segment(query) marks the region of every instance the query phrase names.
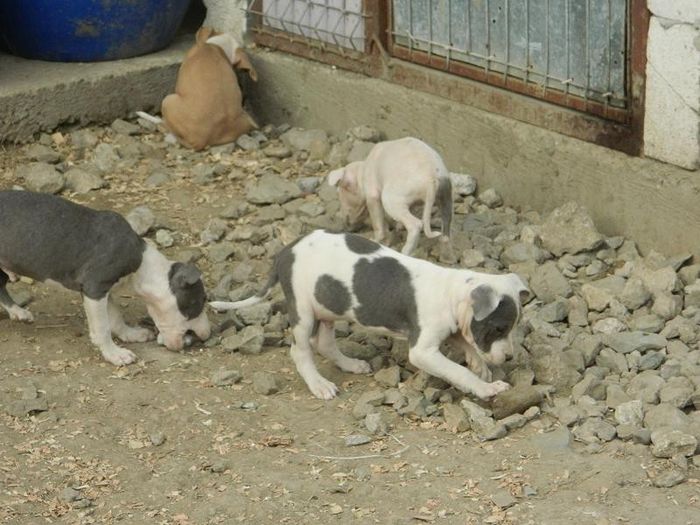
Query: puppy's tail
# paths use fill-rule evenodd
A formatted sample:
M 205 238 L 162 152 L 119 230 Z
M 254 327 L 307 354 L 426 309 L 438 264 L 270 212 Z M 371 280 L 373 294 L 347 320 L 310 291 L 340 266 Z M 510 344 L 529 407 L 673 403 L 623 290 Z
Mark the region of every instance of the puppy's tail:
M 271 289 L 271 288 L 275 286 L 279 280 L 277 269 L 277 265 L 273 265 L 273 268 L 267 282 L 262 290 L 256 294 L 246 299 L 234 302 L 220 301 L 213 301 L 208 303 L 214 310 L 222 312 L 226 311 L 235 310 L 255 305 L 265 300 Z
M 437 202 L 440 210 L 442 226 L 441 231 L 442 235 L 446 237 L 450 236 L 452 218 L 453 216 L 453 208 L 452 185 L 451 180 L 448 176 L 439 178 L 437 193 Z
M 151 115 L 148 113 L 141 111 L 136 111 L 136 114 L 140 117 L 146 120 L 155 124 L 160 124 L 163 122 L 162 118 Z

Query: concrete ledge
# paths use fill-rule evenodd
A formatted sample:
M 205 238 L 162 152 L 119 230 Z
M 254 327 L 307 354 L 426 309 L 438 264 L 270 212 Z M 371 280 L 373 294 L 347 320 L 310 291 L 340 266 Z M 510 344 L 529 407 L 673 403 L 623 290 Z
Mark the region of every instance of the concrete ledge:
M 609 235 L 623 234 L 636 240 L 642 250 L 657 249 L 670 255 L 687 251 L 700 257 L 700 178 L 697 174 L 657 161 L 633 157 L 438 97 L 276 52 L 259 50 L 252 56 L 260 77 L 258 83 L 245 87 L 258 121 L 321 128 L 338 133 L 360 124 L 376 125 L 390 139 L 412 134 L 432 144 L 444 157 L 450 170 L 466 172 L 478 177 L 481 188 L 495 187 L 509 204 L 546 212 L 569 200 L 576 200 L 588 208 L 601 231 Z
M 0 142 L 22 142 L 30 140 L 36 132 L 53 130 L 60 125 L 76 123 L 80 124 L 110 122 L 118 117 L 123 117 L 136 110 L 159 110 L 162 98 L 172 91 L 180 62 L 194 39 L 188 35 L 179 38 L 170 47 L 157 53 L 125 60 L 91 63 L 62 63 L 28 60 L 0 53 Z

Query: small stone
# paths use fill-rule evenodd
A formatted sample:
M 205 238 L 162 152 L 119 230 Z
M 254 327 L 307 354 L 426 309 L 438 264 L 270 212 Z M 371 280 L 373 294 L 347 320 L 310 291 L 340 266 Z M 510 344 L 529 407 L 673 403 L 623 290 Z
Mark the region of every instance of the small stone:
M 262 352 L 264 340 L 264 329 L 258 325 L 245 326 L 238 334 L 227 337 L 222 340 L 222 345 L 225 350 L 230 352 L 239 351 L 244 354 L 258 354 Z
M 297 179 L 297 185 L 302 193 L 314 193 L 319 187 L 323 179 L 320 177 L 304 177 Z
M 665 355 L 661 352 L 648 352 L 640 358 L 638 367 L 640 371 L 649 370 L 654 370 L 658 368 L 666 359 Z
M 356 419 L 363 419 L 369 414 L 377 411 L 376 408 L 382 405 L 385 399 L 385 395 L 383 391 L 379 390 L 369 390 L 371 391 L 364 392 L 358 399 L 353 410 L 353 414 Z
M 564 321 L 568 315 L 568 302 L 564 299 L 560 298 L 544 306 L 539 310 L 538 315 L 543 321 L 551 323 Z
M 381 413 L 377 412 L 368 414 L 365 418 L 365 426 L 370 433 L 376 435 L 385 435 L 388 431 L 388 425 Z
M 655 314 L 643 314 L 645 315 L 640 315 L 633 318 L 629 321 L 629 326 L 631 330 L 636 332 L 657 333 L 663 329 L 665 324 L 662 318 Z M 662 334 L 664 338 L 669 336 Z
M 620 353 L 624 354 L 636 351 L 643 353 L 649 350 L 657 350 L 665 347 L 667 343 L 666 338 L 657 334 L 647 334 L 640 332 L 626 332 L 608 335 L 604 339 L 605 344 Z
M 149 439 L 152 445 L 158 447 L 156 446 L 160 446 L 165 443 L 166 439 L 166 437 L 164 433 L 160 431 L 155 431 L 157 432 L 152 433 L 149 435 Z
M 147 206 L 138 206 L 130 211 L 126 216 L 126 220 L 128 221 L 132 228 L 138 235 L 142 236 L 149 232 L 155 225 L 156 221 L 155 215 L 153 213 Z
M 355 138 L 362 141 L 373 142 L 377 142 L 381 140 L 382 136 L 380 131 L 373 127 L 368 125 L 361 125 L 351 129 L 349 133 Z
M 473 420 L 477 418 L 489 418 L 493 415 L 492 411 L 477 404 L 467 399 L 463 399 L 460 403 L 461 408 L 465 411 L 469 420 Z
M 238 383 L 242 378 L 241 374 L 236 370 L 230 370 L 220 369 L 215 372 L 211 377 L 211 383 L 215 386 L 229 386 Z
M 669 404 L 682 409 L 691 404 L 691 399 L 694 393 L 694 386 L 691 382 L 686 380 L 685 382 L 677 381 L 672 383 L 673 379 L 681 380 L 686 378 L 673 378 L 660 390 L 659 395 L 660 402 Z
M 211 246 L 208 250 L 208 258 L 213 262 L 218 263 L 226 261 L 230 257 L 236 252 L 236 247 L 234 243 L 230 242 L 221 242 Z
M 45 397 L 38 397 L 36 398 L 19 400 L 11 403 L 7 408 L 7 412 L 10 416 L 17 417 L 22 417 L 39 412 L 43 412 L 48 410 L 48 403 Z
M 553 210 L 540 228 L 540 234 L 544 248 L 559 257 L 565 253 L 575 254 L 596 249 L 603 241 L 603 237 L 596 230 L 593 221 L 587 211 L 576 202 L 571 201 Z
M 516 413 L 521 413 L 530 407 L 539 404 L 543 399 L 542 393 L 532 386 L 526 385 L 519 385 L 498 394 L 494 398 L 491 404 L 494 418 L 499 420 Z
M 61 493 L 59 499 L 64 502 L 69 503 L 77 501 L 82 499 L 82 494 L 77 490 L 71 487 L 66 487 Z
M 644 371 L 631 379 L 626 389 L 626 393 L 633 399 L 640 399 L 646 403 L 658 403 L 660 390 L 666 382 L 656 373 L 652 371 Z
M 507 427 L 501 422 L 497 422 L 489 417 L 478 417 L 470 421 L 471 427 L 476 433 L 480 440 L 487 441 L 499 439 L 507 435 Z
M 111 126 L 114 131 L 120 134 L 129 135 L 136 135 L 141 133 L 141 128 L 137 125 L 131 123 L 121 119 L 116 119 Z
M 615 275 L 584 284 L 581 288 L 581 293 L 585 300 L 590 310 L 601 312 L 610 305 L 614 298 L 620 294 L 625 284 L 624 278 Z
M 473 176 L 465 174 L 450 173 L 450 177 L 454 193 L 462 197 L 474 194 L 477 188 L 477 181 Z
M 24 180 L 27 189 L 32 191 L 55 194 L 59 193 L 64 188 L 65 180 L 63 174 L 59 173 L 52 165 L 45 163 L 34 162 L 22 165 L 17 168 L 15 172 L 16 177 Z
M 245 325 L 264 325 L 269 321 L 272 310 L 272 303 L 264 302 L 258 304 L 237 310 L 237 315 Z
M 385 368 L 375 373 L 374 378 L 377 382 L 384 386 L 391 387 L 396 387 L 400 381 L 400 368 L 397 366 L 390 366 L 392 367 Z
M 637 310 L 647 303 L 651 298 L 651 294 L 640 278 L 630 278 L 625 284 L 619 299 L 625 307 L 631 311 Z
M 66 172 L 65 175 L 66 188 L 74 192 L 82 194 L 105 187 L 107 184 L 99 175 L 82 169 L 77 167 L 73 167 Z
M 302 192 L 296 184 L 275 174 L 264 174 L 256 184 L 249 186 L 247 192 L 247 200 L 254 204 L 282 204 L 300 196 Z
M 277 393 L 280 390 L 274 375 L 268 372 L 259 371 L 254 373 L 252 377 L 252 381 L 253 389 L 258 393 L 262 395 L 269 395 Z
M 26 155 L 30 160 L 45 163 L 55 164 L 61 160 L 61 155 L 59 154 L 51 148 L 47 146 L 35 143 L 27 148 Z
M 652 448 L 651 451 L 654 456 L 664 458 L 670 458 L 678 454 L 685 456 L 692 456 L 695 452 L 698 443 L 695 437 L 680 431 L 666 428 L 662 428 L 651 433 Z
M 165 248 L 170 247 L 174 245 L 174 240 L 173 236 L 170 231 L 164 229 L 160 229 L 156 231 L 155 237 L 156 243 L 160 246 Z
M 260 149 L 260 140 L 249 135 L 245 134 L 239 137 L 236 141 L 236 145 L 245 151 L 252 151 Z
M 689 417 L 682 411 L 676 407 L 668 404 L 663 403 L 655 406 L 652 406 L 646 411 L 644 419 L 644 426 L 653 431 L 667 429 L 685 429 L 689 422 Z
M 501 196 L 498 194 L 494 188 L 489 188 L 479 194 L 479 200 L 483 203 L 490 208 L 495 208 L 502 205 L 503 201 Z
M 546 303 L 552 302 L 559 297 L 568 297 L 572 295 L 573 291 L 567 279 L 563 275 L 555 263 L 549 260 L 536 269 L 530 280 L 530 288 L 540 300 Z
M 671 469 L 653 478 L 652 482 L 656 487 L 661 488 L 670 488 L 684 482 L 687 478 L 685 473 L 678 469 Z
M 452 432 L 458 433 L 466 431 L 470 429 L 470 423 L 464 410 L 456 404 L 448 403 L 443 406 L 443 415 L 447 428 Z
M 624 355 L 617 352 L 609 348 L 603 348 L 595 360 L 596 364 L 601 367 L 607 368 L 616 373 L 624 373 L 630 371 Z
M 484 255 L 481 251 L 474 249 L 465 249 L 461 255 L 461 263 L 463 267 L 470 268 L 474 268 L 480 266 L 484 263 L 486 259 Z
M 511 507 L 517 503 L 517 501 L 507 490 L 501 490 L 492 495 L 491 494 L 491 499 L 494 504 L 501 509 L 506 509 Z
M 615 410 L 615 420 L 622 425 L 632 425 L 638 427 L 642 427 L 643 417 L 643 403 L 639 400 L 633 400 L 631 401 L 619 404 Z
M 263 149 L 263 152 L 266 156 L 277 159 L 284 159 L 292 156 L 292 152 L 290 148 L 283 144 L 278 144 L 274 143 L 270 144 Z
M 93 161 L 96 168 L 103 173 L 108 173 L 114 170 L 119 159 L 119 157 L 114 146 L 106 143 L 99 143 L 94 151 L 94 159 Z
M 98 136 L 90 129 L 80 129 L 70 133 L 71 142 L 74 148 L 79 149 L 90 149 L 96 146 L 99 140 Z
M 210 467 L 210 472 L 219 474 L 226 472 L 230 468 L 228 463 L 225 459 L 220 459 L 213 462 Z
M 656 296 L 652 308 L 652 312 L 658 315 L 665 320 L 671 319 L 679 315 L 683 308 L 683 298 L 682 296 L 669 293 L 661 293 Z
M 498 421 L 505 426 L 508 431 L 522 427 L 529 421 L 528 417 L 522 414 L 513 414 Z
M 634 431 L 632 435 L 632 439 L 635 443 L 639 444 L 648 445 L 651 443 L 651 431 L 646 428 L 642 428 Z
M 606 442 L 611 441 L 616 435 L 616 430 L 614 426 L 601 419 L 596 417 L 586 419 L 584 423 L 573 431 L 574 436 L 580 441 L 587 443 L 594 443 L 600 440 Z
M 144 183 L 146 187 L 160 187 L 170 182 L 172 177 L 165 171 L 156 171 L 147 178 Z

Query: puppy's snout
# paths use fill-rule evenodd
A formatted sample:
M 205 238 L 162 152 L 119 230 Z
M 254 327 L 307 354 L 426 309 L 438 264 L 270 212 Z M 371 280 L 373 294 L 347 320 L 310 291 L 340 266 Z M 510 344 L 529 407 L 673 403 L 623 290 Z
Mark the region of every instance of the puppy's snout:
M 183 349 L 185 344 L 184 334 L 173 334 L 171 335 L 166 335 L 163 337 L 166 348 L 171 351 L 178 351 Z

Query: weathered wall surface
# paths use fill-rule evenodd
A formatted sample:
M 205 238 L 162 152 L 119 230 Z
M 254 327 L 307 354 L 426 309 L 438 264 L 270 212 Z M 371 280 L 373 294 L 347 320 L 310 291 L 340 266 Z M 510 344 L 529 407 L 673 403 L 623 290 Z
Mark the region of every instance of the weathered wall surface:
M 251 104 L 260 121 L 322 128 L 339 133 L 359 124 L 370 124 L 379 128 L 389 139 L 413 134 L 436 146 L 451 170 L 466 172 L 478 177 L 482 188 L 493 186 L 512 204 L 545 212 L 569 200 L 577 200 L 590 210 L 599 228 L 606 234 L 625 234 L 637 240 L 643 249 L 655 248 L 670 254 L 690 252 L 700 255 L 700 178 L 695 173 L 649 159 L 636 158 L 427 94 L 309 61 L 270 51 L 256 51 L 252 56 L 260 77 L 258 84 L 247 86 Z
M 649 0 L 648 6 L 652 14 L 649 31 L 647 49 L 647 69 L 645 115 L 645 139 L 644 152 L 648 156 L 694 170 L 700 168 L 700 0 Z

